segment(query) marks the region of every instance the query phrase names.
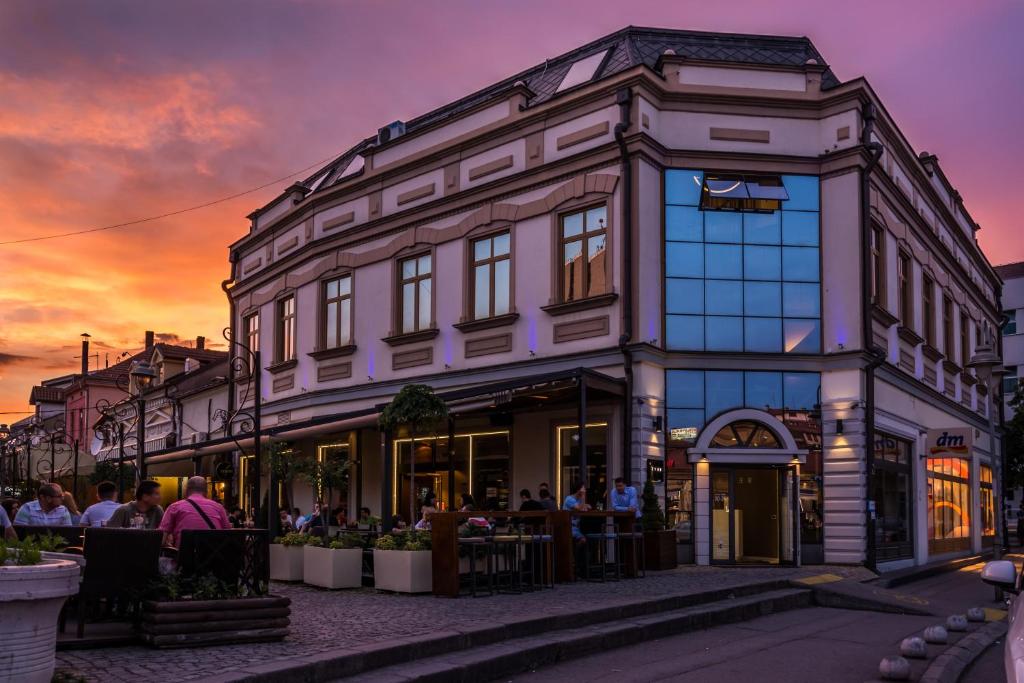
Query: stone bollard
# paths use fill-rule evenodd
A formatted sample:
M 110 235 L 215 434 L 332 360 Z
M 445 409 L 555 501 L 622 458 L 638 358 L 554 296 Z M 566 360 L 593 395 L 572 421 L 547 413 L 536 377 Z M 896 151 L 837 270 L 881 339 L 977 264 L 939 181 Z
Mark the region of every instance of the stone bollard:
M 901 656 L 886 656 L 880 661 L 879 668 L 879 672 L 882 679 L 900 681 L 908 680 L 910 676 L 910 664 L 907 659 Z
M 969 622 L 984 622 L 986 618 L 984 609 L 979 607 L 973 607 L 968 609 L 966 615 Z
M 956 614 L 948 617 L 946 621 L 946 627 L 949 632 L 962 632 L 967 630 L 967 618 L 961 614 Z
M 912 636 L 902 640 L 900 646 L 900 654 L 905 657 L 919 659 L 923 659 L 927 657 L 927 646 L 923 638 L 916 636 Z
M 923 633 L 923 638 L 927 643 L 936 644 L 946 644 L 948 641 L 948 634 L 945 627 L 941 625 L 935 625 L 926 628 Z

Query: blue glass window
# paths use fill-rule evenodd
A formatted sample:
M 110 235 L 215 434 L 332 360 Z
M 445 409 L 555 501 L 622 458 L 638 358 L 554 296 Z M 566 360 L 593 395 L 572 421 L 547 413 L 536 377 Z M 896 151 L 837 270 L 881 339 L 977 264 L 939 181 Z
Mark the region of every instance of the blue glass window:
M 721 371 L 708 372 L 709 377 L 706 388 L 706 411 L 708 416 L 712 418 L 721 412 L 743 406 L 744 400 L 743 372 Z
M 764 409 L 769 408 L 783 408 L 782 373 L 776 372 L 745 372 L 745 403 L 747 407 Z
M 815 373 L 783 373 L 784 393 L 784 407 L 796 410 L 812 410 L 818 402 L 818 389 L 820 382 L 820 377 Z
M 781 279 L 781 267 L 780 248 L 772 246 L 748 246 L 743 246 L 744 252 L 744 277 L 748 280 L 768 280 L 777 281 Z
M 819 242 L 818 214 L 809 212 L 782 211 L 782 242 L 787 245 L 802 246 L 818 246 Z
M 782 351 L 782 327 L 780 318 L 758 318 L 748 317 L 744 319 L 745 345 L 744 350 L 751 352 L 762 352 L 769 353 Z
M 814 176 L 785 175 L 781 177 L 789 197 L 788 201 L 783 202 L 783 208 L 787 210 L 819 211 L 819 187 L 818 178 Z
M 740 243 L 742 239 L 742 222 L 743 214 L 734 212 L 709 211 L 704 213 L 705 217 L 705 238 L 706 242 L 727 243 Z
M 704 408 L 704 372 L 697 370 L 669 370 L 667 377 L 666 402 L 668 406 L 679 408 Z
M 700 244 L 668 242 L 666 246 L 666 274 L 670 277 L 695 277 L 702 278 L 704 274 L 704 246 Z
M 706 351 L 743 351 L 743 317 L 706 316 L 705 320 L 706 330 Z
M 743 213 L 744 233 L 744 242 L 748 244 L 780 244 L 781 238 L 781 213 L 777 212 L 770 213 Z
M 744 282 L 745 291 L 744 298 L 744 313 L 749 316 L 760 316 L 765 317 L 782 315 L 781 296 L 781 284 L 776 282 Z
M 820 316 L 820 292 L 818 284 L 794 283 L 783 283 L 783 315 L 790 317 L 797 317 L 816 318 Z
M 804 281 L 817 282 L 819 278 L 818 271 L 819 267 L 818 256 L 818 249 L 801 247 L 782 247 L 782 267 L 783 279 L 789 281 Z
M 739 281 L 717 280 L 706 280 L 706 299 L 705 312 L 709 315 L 743 315 L 743 283 Z
M 666 343 L 668 348 L 680 350 L 704 350 L 704 316 L 680 315 L 669 314 L 666 320 Z
M 742 279 L 744 274 L 744 268 L 741 258 L 743 247 L 737 245 L 705 244 L 705 274 L 706 278 L 725 279 Z
M 696 207 L 674 206 L 666 206 L 666 239 L 670 241 L 686 241 L 699 242 L 704 241 L 703 215 Z
M 704 314 L 704 281 L 695 279 L 669 278 L 666 285 L 666 308 L 669 313 L 690 314 Z
M 787 319 L 783 320 L 783 332 L 785 340 L 784 351 L 788 353 L 820 353 L 820 327 L 818 319 Z
M 666 204 L 698 206 L 704 175 L 702 171 L 690 170 L 670 170 L 665 173 Z

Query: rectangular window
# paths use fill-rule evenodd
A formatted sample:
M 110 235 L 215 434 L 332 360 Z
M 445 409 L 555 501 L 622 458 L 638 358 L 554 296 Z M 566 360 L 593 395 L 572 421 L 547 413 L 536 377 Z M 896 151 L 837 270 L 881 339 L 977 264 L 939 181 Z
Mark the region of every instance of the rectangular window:
M 884 251 L 885 237 L 884 230 L 881 226 L 873 225 L 871 232 L 871 299 L 875 304 L 883 305 L 885 294 L 885 270 Z
M 958 458 L 928 458 L 926 462 L 927 478 L 927 527 L 930 553 L 935 554 L 968 549 L 970 545 L 971 508 L 970 489 L 970 460 Z
M 259 352 L 259 313 L 253 313 L 243 317 L 243 324 L 245 343 L 251 353 Z
M 276 361 L 283 362 L 295 359 L 296 355 L 295 296 L 292 295 L 278 301 L 277 305 L 278 317 L 278 323 L 277 336 L 278 340 Z
M 875 454 L 871 476 L 871 495 L 875 504 L 876 516 L 875 534 L 877 559 L 881 561 L 913 557 L 912 526 L 911 446 L 910 442 L 882 433 L 877 433 L 875 443 Z
M 818 179 L 812 176 L 765 177 L 706 175 L 702 171 L 670 170 L 665 173 L 666 193 L 665 296 L 666 312 L 666 347 L 678 350 L 813 354 L 821 352 L 821 310 Z M 726 202 L 769 202 L 754 212 L 739 205 L 730 209 Z
M 951 360 L 955 358 L 954 339 L 953 303 L 950 296 L 943 294 L 943 317 L 942 324 L 943 326 L 944 354 L 946 358 Z
M 961 346 L 960 351 L 961 368 L 966 368 L 970 358 L 969 318 L 965 313 L 961 312 L 960 323 L 960 342 Z
M 1017 327 L 1016 310 L 1007 310 L 1003 312 L 1006 319 L 1002 329 L 1002 334 L 1005 336 L 1017 334 Z
M 898 278 L 899 310 L 899 315 L 901 323 L 904 327 L 913 328 L 912 278 L 911 263 L 910 257 L 906 252 L 900 251 L 898 258 L 898 267 L 897 274 Z
M 994 537 L 996 532 L 995 517 L 995 503 L 993 481 L 993 471 L 990 466 L 982 464 L 980 467 L 980 479 L 979 483 L 980 505 L 982 536 L 987 537 Z
M 561 216 L 560 226 L 561 300 L 566 302 L 584 299 L 606 293 L 609 287 L 606 258 L 607 218 L 605 205 Z
M 935 344 L 935 312 L 934 289 L 934 281 L 927 275 L 923 275 L 922 294 L 923 320 L 924 329 L 923 337 L 926 343 L 934 348 Z
M 330 279 L 323 283 L 323 327 L 322 348 L 326 350 L 350 345 L 352 325 L 351 317 L 352 295 L 352 275 L 346 275 Z
M 399 261 L 399 267 L 400 333 L 403 334 L 430 329 L 432 320 L 432 258 L 430 254 L 424 254 Z
M 1002 384 L 1002 392 L 1004 399 L 1008 400 L 1012 398 L 1016 392 L 1019 384 L 1019 366 L 1015 365 L 1005 366 L 1006 373 L 1003 377 Z
M 510 232 L 505 232 L 475 240 L 471 244 L 472 317 L 475 321 L 508 314 L 511 309 L 510 293 L 511 289 L 511 279 Z

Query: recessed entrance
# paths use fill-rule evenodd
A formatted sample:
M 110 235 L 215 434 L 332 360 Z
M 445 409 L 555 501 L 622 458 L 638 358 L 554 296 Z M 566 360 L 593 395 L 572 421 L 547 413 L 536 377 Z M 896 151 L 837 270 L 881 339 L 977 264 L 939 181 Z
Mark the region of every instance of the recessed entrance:
M 792 562 L 792 495 L 789 468 L 713 466 L 711 470 L 712 496 L 712 561 L 718 562 L 752 564 L 776 564 Z

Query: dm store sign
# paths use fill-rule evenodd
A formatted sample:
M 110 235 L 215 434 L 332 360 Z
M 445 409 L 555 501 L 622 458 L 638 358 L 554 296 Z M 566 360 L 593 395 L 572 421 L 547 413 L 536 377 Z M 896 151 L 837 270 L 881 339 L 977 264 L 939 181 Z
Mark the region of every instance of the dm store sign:
M 969 428 L 948 428 L 944 429 L 934 429 L 927 432 L 926 448 L 928 457 L 933 458 L 947 458 L 951 457 L 966 458 L 970 456 L 970 448 L 972 444 L 973 429 Z

